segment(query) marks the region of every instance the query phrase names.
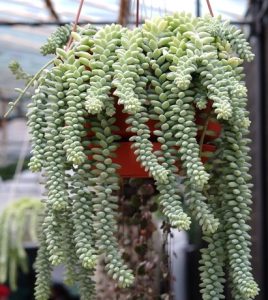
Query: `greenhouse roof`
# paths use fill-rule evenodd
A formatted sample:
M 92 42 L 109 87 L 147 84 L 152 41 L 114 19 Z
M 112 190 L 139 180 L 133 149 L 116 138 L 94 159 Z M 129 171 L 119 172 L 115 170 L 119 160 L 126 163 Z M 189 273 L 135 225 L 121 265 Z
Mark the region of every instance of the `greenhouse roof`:
M 18 86 L 9 70 L 7 66 L 9 61 L 18 60 L 28 73 L 34 73 L 49 59 L 39 55 L 39 49 L 51 32 L 55 30 L 55 26 L 27 26 L 26 23 L 34 23 L 53 22 L 57 21 L 64 22 L 71 22 L 75 19 L 75 15 L 79 4 L 79 0 L 11 0 L 8 1 L 0 0 L 0 60 L 1 72 L 6 75 L 0 77 L 0 91 L 3 96 L 7 98 L 14 97 L 13 89 Z M 117 22 L 118 18 L 120 2 L 119 0 L 85 0 L 81 16 L 80 21 L 92 23 L 104 23 Z M 140 10 L 142 19 L 149 18 L 158 15 L 168 14 L 177 11 L 187 11 L 196 14 L 197 10 L 196 5 L 198 1 L 194 0 L 183 1 L 165 0 L 140 0 L 141 9 Z M 229 0 L 221 1 L 211 0 L 211 4 L 215 15 L 221 14 L 223 18 L 235 21 L 242 21 L 244 17 L 247 7 L 247 0 Z M 201 15 L 208 13 L 208 11 L 205 0 L 200 1 L 200 11 Z M 130 9 L 132 19 L 134 19 L 136 2 L 132 1 Z M 23 25 L 15 26 L 14 23 L 19 22 L 25 23 Z M 47 7 L 50 2 L 53 8 L 52 10 Z M 12 26 L 7 26 L 7 22 L 12 24 Z

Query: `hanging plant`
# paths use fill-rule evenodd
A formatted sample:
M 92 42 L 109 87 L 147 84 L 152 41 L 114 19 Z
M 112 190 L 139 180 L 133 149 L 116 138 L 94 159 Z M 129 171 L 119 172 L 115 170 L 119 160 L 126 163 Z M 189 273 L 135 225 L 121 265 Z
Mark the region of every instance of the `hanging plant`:
M 42 171 L 46 179 L 47 197 L 45 201 L 46 209 L 37 261 L 37 271 L 36 300 L 49 298 L 50 266 L 64 263 L 66 267 L 66 278 L 68 282 L 78 281 L 82 299 L 94 299 L 94 284 L 91 279 L 98 256 L 104 255 L 106 272 L 123 288 L 131 286 L 135 280 L 132 272 L 123 260 L 116 237 L 118 210 L 117 195 L 120 188 L 119 181 L 120 169 L 127 170 L 126 155 L 123 160 L 125 165 L 119 165 L 120 157 L 115 158 L 118 153 L 124 156 L 126 152 L 120 150 L 126 139 L 131 145 L 132 152 L 147 176 L 154 178 L 159 193 L 160 207 L 169 224 L 179 230 L 188 230 L 193 217 L 199 222 L 208 245 L 202 252 L 201 267 L 201 291 L 204 299 L 222 299 L 226 269 L 235 299 L 253 299 L 259 292 L 251 273 L 250 252 L 249 218 L 251 199 L 249 167 L 248 127 L 250 123 L 246 106 L 247 99 L 242 62 L 254 59 L 250 47 L 241 31 L 218 18 L 206 17 L 198 18 L 183 13 L 147 21 L 141 28 L 129 29 L 113 24 L 97 30 L 91 26 L 79 27 L 71 34 L 74 41 L 68 49 L 56 48 L 56 57 L 34 76 L 35 90 L 28 112 L 28 123 L 32 136 L 32 158 L 30 164 L 31 171 Z M 186 202 L 189 213 L 184 212 L 176 179 L 178 168 L 185 173 Z M 67 30 L 58 29 L 41 53 L 50 53 L 55 39 L 55 48 L 67 42 L 63 33 Z M 221 133 L 211 138 L 206 133 L 211 123 L 221 124 Z M 122 109 L 127 129 L 122 132 L 117 126 L 122 116 Z M 200 123 L 196 122 L 205 112 L 206 118 Z M 218 151 L 213 155 L 216 136 Z

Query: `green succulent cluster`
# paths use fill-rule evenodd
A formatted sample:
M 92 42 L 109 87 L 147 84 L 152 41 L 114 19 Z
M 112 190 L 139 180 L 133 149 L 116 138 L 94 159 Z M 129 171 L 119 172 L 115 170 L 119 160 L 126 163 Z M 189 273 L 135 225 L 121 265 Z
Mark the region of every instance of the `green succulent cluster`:
M 248 223 L 251 199 L 247 132 L 249 124 L 248 113 L 246 109 L 246 90 L 243 80 L 243 59 L 250 61 L 253 57 L 249 45 L 241 32 L 217 18 L 207 17 L 198 18 L 182 13 L 152 20 L 132 30 L 116 25 L 105 26 L 97 31 L 88 25 L 71 34 L 74 40 L 68 51 L 58 47 L 67 41 L 60 37 L 61 41 L 54 44 L 57 56 L 51 69 L 43 71 L 36 84 L 36 90 L 30 106 L 28 123 L 32 134 L 33 156 L 30 165 L 33 171 L 42 171 L 46 179 L 47 198 L 45 202 L 46 210 L 38 259 L 38 270 L 36 296 L 38 300 L 48 299 L 47 282 L 50 265 L 65 264 L 67 281 L 79 281 L 83 300 L 94 298 L 93 283 L 90 278 L 99 255 L 104 255 L 107 273 L 117 281 L 120 287 L 129 287 L 135 278 L 124 262 L 115 235 L 117 229 L 119 180 L 117 170 L 121 167 L 113 162 L 121 137 L 116 126 L 116 110 L 119 104 L 128 115 L 126 120 L 134 152 L 141 165 L 155 180 L 160 197 L 160 203 L 163 213 L 171 225 L 181 230 L 189 229 L 192 218 L 197 218 L 209 247 L 202 250 L 201 269 L 201 292 L 204 300 L 223 299 L 223 285 L 227 271 L 234 299 L 252 300 L 258 293 L 258 288 L 251 275 L 250 256 L 250 240 Z M 204 164 L 202 158 L 204 137 L 197 136 L 199 128 L 195 122 L 197 109 L 205 109 L 212 102 L 212 110 L 209 117 L 216 118 L 222 125 L 222 132 L 218 145 L 219 152 L 211 159 L 212 163 Z M 185 172 L 185 195 L 187 210 L 183 207 L 177 181 L 178 166 Z M 152 134 L 160 145 L 160 150 L 154 150 Z M 155 121 L 154 132 L 150 130 L 149 121 Z M 215 168 L 213 161 L 220 161 Z
M 47 41 L 40 49 L 41 54 L 45 55 L 43 56 L 50 54 L 55 54 L 57 48 L 61 48 L 66 44 L 68 40 L 72 30 L 72 26 L 70 24 L 66 24 L 68 25 L 61 26 L 53 33 L 51 35 L 47 40 Z

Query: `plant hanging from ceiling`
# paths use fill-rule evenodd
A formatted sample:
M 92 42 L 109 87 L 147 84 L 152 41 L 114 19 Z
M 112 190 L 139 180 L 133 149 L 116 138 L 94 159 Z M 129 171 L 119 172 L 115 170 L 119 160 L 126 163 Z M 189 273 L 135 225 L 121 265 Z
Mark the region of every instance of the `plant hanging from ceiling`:
M 218 18 L 206 17 L 198 18 L 182 13 L 146 21 L 140 28 L 128 29 L 115 24 L 97 30 L 91 26 L 78 27 L 76 32 L 71 33 L 73 42 L 68 49 L 58 48 L 50 68 L 45 67 L 35 77 L 35 92 L 29 105 L 28 122 L 32 137 L 32 158 L 29 167 L 35 172 L 42 171 L 46 179 L 47 196 L 44 202 L 46 208 L 36 266 L 37 270 L 36 300 L 44 300 L 49 298 L 51 267 L 63 263 L 66 268 L 66 282 L 78 282 L 82 299 L 94 299 L 94 283 L 91 278 L 99 255 L 104 255 L 106 272 L 123 288 L 131 286 L 135 279 L 122 257 L 116 237 L 118 210 L 117 195 L 120 188 L 119 183 L 120 166 L 114 162 L 122 141 L 116 118 L 120 106 L 127 115 L 126 121 L 133 150 L 140 164 L 155 181 L 159 194 L 160 207 L 169 224 L 179 230 L 189 230 L 192 218 L 198 220 L 208 245 L 202 252 L 201 267 L 201 291 L 204 300 L 222 299 L 226 270 L 231 286 L 234 299 L 253 299 L 258 293 L 258 287 L 251 274 L 249 225 L 251 197 L 249 167 L 248 127 L 250 123 L 246 107 L 247 97 L 242 64 L 244 60 L 251 61 L 254 57 L 244 36 L 241 31 Z M 217 141 L 217 152 L 205 163 L 203 152 L 207 122 L 202 126 L 203 134 L 199 135 L 200 129 L 195 120 L 200 111 L 210 110 L 208 118 L 217 118 L 223 129 Z M 65 44 L 67 28 L 58 30 L 42 48 L 42 54 L 50 53 L 55 39 L 55 48 Z M 185 182 L 187 213 L 183 208 L 176 178 L 179 166 L 185 173 Z

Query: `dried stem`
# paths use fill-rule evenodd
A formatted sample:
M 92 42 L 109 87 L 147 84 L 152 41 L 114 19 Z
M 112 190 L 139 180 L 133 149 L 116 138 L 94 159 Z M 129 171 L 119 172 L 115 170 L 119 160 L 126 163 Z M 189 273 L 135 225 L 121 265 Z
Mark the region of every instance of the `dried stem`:
M 140 26 L 139 25 L 139 15 L 140 5 L 140 1 L 139 0 L 135 0 L 137 1 L 136 4 L 136 27 Z
M 77 28 L 77 26 L 80 16 L 81 12 L 84 2 L 84 0 L 80 0 L 80 2 L 79 7 L 77 12 L 76 17 L 72 31 L 75 32 L 76 32 Z M 71 35 L 70 36 L 70 37 L 66 47 L 66 49 L 67 51 L 70 47 L 72 43 L 73 39 Z
M 203 143 L 204 145 L 204 140 L 206 133 L 207 129 L 211 114 L 211 112 L 210 112 L 207 117 L 206 122 L 205 122 L 203 131 L 201 136 L 199 146 L 200 144 L 200 158 L 202 154 Z
M 206 0 L 207 5 L 211 16 L 214 17 L 214 15 L 210 2 L 210 0 Z

